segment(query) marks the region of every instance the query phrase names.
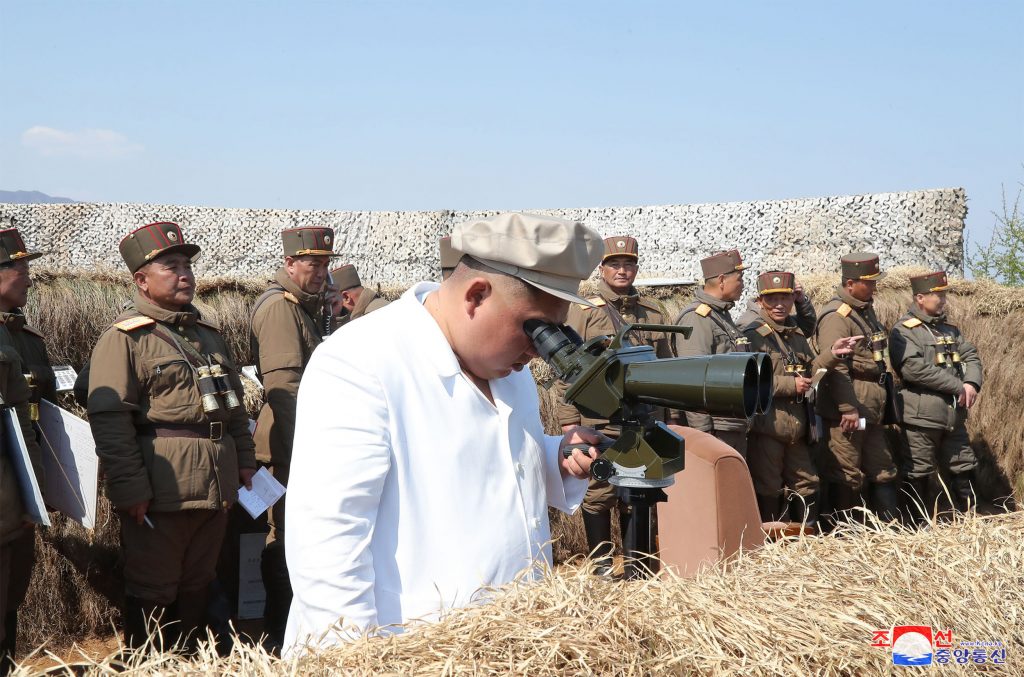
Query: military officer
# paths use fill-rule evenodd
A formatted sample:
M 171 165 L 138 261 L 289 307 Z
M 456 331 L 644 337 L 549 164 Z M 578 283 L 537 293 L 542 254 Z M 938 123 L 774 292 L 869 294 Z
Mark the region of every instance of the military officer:
M 795 312 L 792 316 L 792 320 L 801 331 L 805 337 L 813 336 L 817 315 L 813 303 L 805 293 L 800 280 L 794 279 L 794 304 Z M 748 301 L 746 309 L 736 323 L 738 327 L 745 328 L 752 323 L 760 320 L 762 306 L 759 297 L 754 297 Z
M 56 401 L 55 379 L 41 334 L 27 324 L 21 309 L 27 301 L 27 292 L 31 284 L 28 262 L 41 256 L 40 252 L 29 252 L 16 228 L 0 230 L 0 394 L 4 407 L 14 407 L 41 491 L 45 487 L 41 452 L 34 423 L 38 418 L 39 397 L 44 397 L 52 402 Z M 23 498 L 10 459 L 6 453 L 0 452 L 0 578 L 0 674 L 6 675 L 12 667 L 16 648 L 18 610 L 27 592 L 35 559 L 34 547 L 35 534 L 30 522 L 24 518 Z
M 439 239 L 439 250 L 440 266 L 442 277 L 442 281 L 448 279 L 451 275 L 461 258 L 461 253 L 455 250 L 451 245 L 451 239 L 448 235 Z
M 863 336 L 845 337 L 819 355 L 812 349 L 796 317 L 790 314 L 796 300 L 797 284 L 793 272 L 768 271 L 757 278 L 759 313 L 743 330 L 753 350 L 765 352 L 771 356 L 774 369 L 774 394 L 772 407 L 768 412 L 754 417 L 748 441 L 748 460 L 762 521 L 784 520 L 788 512 L 794 521 L 814 525 L 817 521 L 819 477 L 810 446 L 816 443 L 812 380 L 818 370 L 832 368 L 842 356 L 851 353 L 853 345 Z M 800 499 L 790 500 L 795 495 Z
M 817 400 L 817 410 L 828 428 L 828 450 L 823 471 L 830 483 L 829 492 L 835 513 L 860 505 L 859 492 L 869 484 L 871 507 L 885 522 L 898 518 L 897 470 L 882 425 L 893 422 L 885 414 L 893 405 L 891 376 L 888 372 L 887 353 L 888 334 L 874 312 L 873 302 L 877 281 L 883 277 L 876 253 L 856 252 L 841 257 L 842 283 L 835 295 L 821 310 L 816 329 L 817 347 L 832 345 L 837 339 L 859 335 L 865 336 L 849 357 L 831 369 L 820 384 Z
M 238 373 L 217 326 L 203 319 L 192 303 L 195 291 L 192 263 L 200 248 L 186 241 L 175 223 L 159 222 L 136 229 L 118 245 L 137 290 L 132 304 L 101 336 L 92 353 L 88 397 L 89 423 L 105 473 L 107 494 L 120 516 L 126 590 L 125 631 L 127 645 L 138 648 L 147 637 L 146 617 L 158 616 L 178 622 L 175 630 L 163 630 L 166 642 L 180 634 L 190 649 L 204 630 L 208 586 L 213 578 L 227 522 L 227 510 L 236 498 L 240 483 L 249 484 L 256 465 Z
M 617 236 L 604 239 L 604 254 L 599 268 L 600 280 L 597 295 L 588 300 L 592 305 L 572 304 L 566 321 L 585 341 L 598 336 L 615 334 L 617 330 L 613 313 L 629 323 L 665 323 L 665 313 L 660 303 L 653 299 L 641 296 L 634 286 L 638 270 L 638 244 L 636 239 L 626 236 Z M 608 483 L 591 479 L 583 504 L 583 516 L 589 551 L 593 553 L 596 574 L 607 575 L 611 572 L 612 556 L 611 527 L 611 511 L 618 503 L 616 489 Z M 556 413 L 564 432 L 580 425 L 592 427 L 611 437 L 617 437 L 619 431 L 607 421 L 584 418 L 577 409 L 561 400 L 566 388 L 561 382 L 557 388 L 560 402 Z M 660 332 L 634 332 L 642 343 L 654 347 L 659 358 L 673 357 L 667 336 Z
M 909 455 L 905 462 L 904 474 L 909 495 L 929 508 L 935 497 L 929 490 L 930 480 L 938 470 L 950 473 L 953 498 L 959 510 L 965 510 L 977 501 L 971 484 L 977 463 L 966 429 L 966 419 L 978 396 L 983 382 L 982 365 L 976 349 L 946 317 L 948 280 L 944 270 L 910 278 L 914 302 L 907 313 L 895 324 L 890 335 L 890 351 L 893 368 L 901 376 L 903 407 L 902 432 Z M 920 512 L 911 508 L 908 512 L 913 520 Z
M 264 389 L 265 400 L 260 411 L 254 439 L 258 461 L 267 465 L 277 480 L 287 487 L 295 425 L 296 398 L 302 374 L 314 350 L 326 338 L 325 323 L 331 319 L 325 308 L 325 285 L 333 252 L 334 230 L 323 227 L 285 229 L 281 234 L 285 264 L 276 272 L 274 284 L 255 302 L 250 322 L 250 345 Z M 292 596 L 284 550 L 285 496 L 274 505 L 269 516 L 270 530 L 261 563 L 266 596 L 264 619 L 272 650 L 279 649 L 283 638 Z
M 353 264 L 347 264 L 331 271 L 333 286 L 337 291 L 333 299 L 335 315 L 341 317 L 340 325 L 356 319 L 385 306 L 389 303 L 378 295 L 374 290 L 363 287 L 356 268 Z
M 697 291 L 693 302 L 682 310 L 675 320 L 675 324 L 693 329 L 688 339 L 681 333 L 673 334 L 674 350 L 679 357 L 721 354 L 731 352 L 750 351 L 749 340 L 734 322 L 729 312 L 743 292 L 745 266 L 738 250 L 730 250 L 702 259 L 700 263 L 704 280 L 703 289 Z M 749 422 L 745 419 L 713 417 L 706 413 L 686 411 L 684 416 L 689 426 L 714 435 L 731 446 L 745 457 Z M 683 415 L 674 413 L 674 417 L 681 419 Z

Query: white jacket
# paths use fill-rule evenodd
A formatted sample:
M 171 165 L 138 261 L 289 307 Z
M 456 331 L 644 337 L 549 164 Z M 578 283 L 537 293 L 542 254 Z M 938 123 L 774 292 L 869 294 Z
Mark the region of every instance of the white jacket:
M 525 569 L 551 561 L 547 505 L 569 512 L 579 508 L 588 482 L 559 474 L 559 438 L 543 435 L 536 387 L 528 369 L 491 382 L 493 405 L 463 373 L 439 326 L 421 303 L 439 285 L 421 282 L 394 303 L 343 327 L 316 350 L 305 371 L 298 394 L 296 430 L 287 500 L 286 553 L 294 595 L 284 643 L 292 652 L 308 642 L 321 646 L 342 642 L 348 633 L 323 635 L 340 620 L 359 629 L 438 617 L 443 610 L 468 604 L 481 587 L 506 583 Z

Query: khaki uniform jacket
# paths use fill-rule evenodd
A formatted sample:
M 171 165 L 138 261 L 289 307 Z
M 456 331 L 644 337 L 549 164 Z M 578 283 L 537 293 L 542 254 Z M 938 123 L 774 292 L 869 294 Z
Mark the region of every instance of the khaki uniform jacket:
M 982 365 L 975 346 L 964 338 L 957 327 L 947 322 L 945 314 L 933 317 L 913 308 L 897 322 L 890 335 L 890 354 L 894 370 L 902 379 L 903 423 L 924 427 L 951 430 L 965 422 L 968 414 L 967 409 L 956 406 L 956 399 L 964 383 L 971 383 L 980 391 L 983 379 Z M 946 365 L 937 365 L 934 360 L 938 350 L 936 337 L 953 337 L 953 350 L 961 354 L 962 376 L 948 358 Z
M 35 387 L 35 399 L 45 399 L 57 405 L 56 377 L 50 362 L 43 335 L 37 330 L 27 324 L 26 318 L 19 308 L 12 312 L 0 314 L 0 323 L 8 329 L 15 348 L 21 357 L 25 372 L 32 374 Z
M 570 305 L 566 323 L 574 329 L 584 341 L 600 336 L 613 335 L 617 332 L 607 306 L 613 307 L 627 323 L 641 323 L 664 324 L 666 320 L 664 308 L 656 300 L 640 296 L 633 288 L 628 295 L 620 296 L 601 280 L 598 289 L 598 296 L 588 300 L 598 307 L 575 304 Z M 601 429 L 608 425 L 608 420 L 584 418 L 575 407 L 564 402 L 564 394 L 567 389 L 566 384 L 560 382 L 555 385 L 558 403 L 556 412 L 560 426 L 578 424 Z M 638 335 L 641 343 L 654 347 L 658 358 L 672 357 L 668 336 L 661 332 L 635 331 L 633 335 Z M 657 410 L 655 415 L 661 418 Z
M 747 339 L 733 321 L 729 312 L 735 304 L 714 298 L 702 289 L 696 292 L 694 301 L 680 312 L 674 324 L 693 329 L 688 340 L 681 333 L 673 334 L 673 346 L 675 354 L 680 357 L 715 355 L 750 350 Z M 705 432 L 722 431 L 746 431 L 749 427 L 748 421 L 744 419 L 713 417 L 705 413 L 686 411 L 685 416 L 689 426 Z M 673 418 L 683 418 L 678 412 L 673 412 Z
M 850 358 L 839 361 L 819 385 L 817 400 L 817 411 L 822 417 L 837 421 L 843 414 L 855 411 L 869 423 L 881 425 L 886 402 L 886 389 L 880 382 L 883 372 L 878 363 L 874 361 L 870 344 L 870 333 L 886 330 L 878 320 L 871 303 L 857 300 L 840 287 L 837 293 L 822 309 L 819 315 L 815 338 L 818 348 L 824 350 L 832 346 L 838 338 L 865 334 L 865 339 L 857 344 Z
M 224 403 L 208 417 L 203 408 L 194 370 L 181 352 L 154 332 L 158 327 L 189 342 L 196 351 L 223 366 L 240 401 L 243 393 L 237 368 L 228 355 L 226 345 L 216 326 L 202 320 L 191 305 L 179 312 L 164 310 L 136 296 L 133 307 L 121 314 L 101 336 L 92 354 L 89 384 L 88 414 L 97 452 L 105 472 L 108 497 L 120 510 L 149 499 L 151 511 L 228 508 L 237 497 L 239 468 L 255 468 L 254 447 L 244 406 L 227 412 Z M 147 427 L 168 424 L 210 425 L 210 420 L 222 423 L 222 437 L 217 441 L 184 437 L 154 437 L 147 433 Z
M 785 372 L 786 364 L 801 364 L 807 369 L 805 376 L 811 377 L 820 369 L 829 369 L 839 361 L 828 350 L 819 355 L 812 349 L 802 329 L 796 326 L 793 317 L 781 326 L 761 311 L 756 320 L 744 328 L 744 333 L 751 342 L 751 350 L 768 353 L 772 359 L 774 388 L 772 406 L 768 412 L 754 417 L 752 427 L 754 432 L 777 439 L 787 444 L 794 444 L 804 441 L 809 421 L 807 402 L 796 394 L 796 376 Z
M 23 375 L 26 368 L 17 349 L 13 333 L 6 325 L 0 325 L 0 393 L 5 407 L 10 406 L 15 408 L 23 437 L 41 490 L 45 487 L 42 453 L 35 436 L 31 423 L 28 404 L 30 394 L 28 385 Z M 10 457 L 3 449 L 0 453 L 0 544 L 7 544 L 24 534 L 26 517 L 22 496 Z
M 369 313 L 388 305 L 388 301 L 378 296 L 375 290 L 364 287 L 357 302 L 350 315 L 350 320 L 355 320 Z
M 323 340 L 324 299 L 322 294 L 306 294 L 290 279 L 282 267 L 275 276 L 277 285 L 268 290 L 257 302 L 251 319 L 250 341 L 251 351 L 263 383 L 265 400 L 258 417 L 254 439 L 258 461 L 279 465 L 290 463 L 295 424 L 296 398 L 302 374 L 315 349 Z

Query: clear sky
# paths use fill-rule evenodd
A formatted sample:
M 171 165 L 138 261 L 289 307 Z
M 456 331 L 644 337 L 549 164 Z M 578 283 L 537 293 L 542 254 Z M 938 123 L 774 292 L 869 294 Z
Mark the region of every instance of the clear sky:
M 5 92 L 0 110 L 0 189 L 38 190 L 79 200 L 178 203 L 216 206 L 386 210 L 585 207 L 757 200 L 959 186 L 968 189 L 970 232 L 987 240 L 1004 183 L 1014 194 L 1024 174 L 1024 2 L 639 2 L 558 1 L 476 2 L 113 2 L 0 0 L 0 64 Z

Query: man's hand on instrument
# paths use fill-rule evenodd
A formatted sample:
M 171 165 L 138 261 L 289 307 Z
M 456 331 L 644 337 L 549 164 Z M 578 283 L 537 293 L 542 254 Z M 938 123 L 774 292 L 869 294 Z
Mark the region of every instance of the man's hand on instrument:
M 577 426 L 572 426 L 563 437 L 559 452 L 560 469 L 563 476 L 569 475 L 581 479 L 588 478 L 593 460 L 597 458 L 599 452 L 596 446 L 602 441 L 603 436 L 593 429 Z M 586 453 L 579 449 L 574 449 L 568 458 L 562 452 L 566 447 L 576 444 L 586 444 L 590 445 Z

